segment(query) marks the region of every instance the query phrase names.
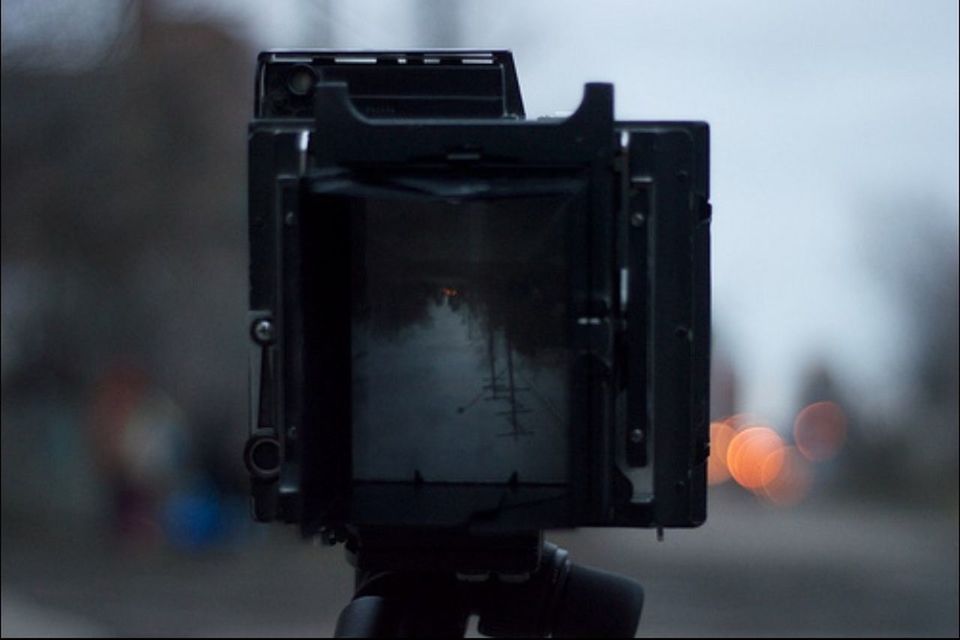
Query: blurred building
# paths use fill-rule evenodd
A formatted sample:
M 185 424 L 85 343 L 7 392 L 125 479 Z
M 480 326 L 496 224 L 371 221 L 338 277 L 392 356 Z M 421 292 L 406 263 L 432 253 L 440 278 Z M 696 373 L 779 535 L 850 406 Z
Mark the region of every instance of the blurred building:
M 213 24 L 162 21 L 149 11 L 135 11 L 97 65 L 78 71 L 25 63 L 13 56 L 5 58 L 2 73 L 2 272 L 3 510 L 27 509 L 36 513 L 70 508 L 94 514 L 103 505 L 92 463 L 95 447 L 90 440 L 90 407 L 104 373 L 118 361 L 133 363 L 180 409 L 204 460 L 238 483 L 242 476 L 238 461 L 245 421 L 245 314 L 246 308 L 245 129 L 252 101 L 251 49 Z

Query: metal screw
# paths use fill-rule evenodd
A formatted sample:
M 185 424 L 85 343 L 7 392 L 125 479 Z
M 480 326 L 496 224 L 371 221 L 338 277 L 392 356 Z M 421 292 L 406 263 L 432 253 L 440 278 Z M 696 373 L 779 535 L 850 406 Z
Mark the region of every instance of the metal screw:
M 274 338 L 274 327 L 272 321 L 265 319 L 261 319 L 254 324 L 253 331 L 253 335 L 256 341 L 261 344 L 271 343 Z
M 644 432 L 640 429 L 633 429 L 629 435 L 631 442 L 635 444 L 639 444 L 643 441 L 644 437 Z
M 639 227 L 643 225 L 645 221 L 645 217 L 643 213 L 639 212 L 634 212 L 631 216 L 631 224 L 635 227 Z

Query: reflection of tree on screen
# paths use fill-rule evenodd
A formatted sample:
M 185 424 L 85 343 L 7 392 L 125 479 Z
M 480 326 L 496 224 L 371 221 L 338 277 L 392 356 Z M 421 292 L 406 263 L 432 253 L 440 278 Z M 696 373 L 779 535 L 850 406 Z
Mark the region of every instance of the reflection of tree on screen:
M 481 389 L 456 409 L 460 415 L 471 411 L 479 403 L 490 403 L 510 427 L 503 435 L 518 437 L 533 433 L 523 424 L 523 416 L 540 407 L 560 422 L 562 414 L 530 382 L 528 372 L 541 366 L 557 366 L 565 345 L 567 310 L 565 210 L 556 197 L 452 205 L 444 202 L 408 201 L 368 202 L 354 247 L 354 321 L 363 324 L 372 335 L 397 341 L 412 327 L 431 328 L 431 306 L 446 306 L 462 318 L 478 341 L 478 359 L 488 369 Z
M 524 394 L 531 391 L 531 385 L 521 386 L 518 382 L 519 374 L 514 365 L 513 349 L 509 342 L 504 340 L 504 363 L 500 363 L 497 358 L 498 346 L 497 335 L 493 330 L 491 325 L 487 335 L 485 359 L 489 367 L 489 374 L 477 395 L 465 405 L 457 409 L 458 413 L 464 413 L 472 408 L 478 401 L 493 402 L 500 404 L 498 415 L 505 417 L 510 425 L 511 431 L 499 435 L 511 435 L 515 438 L 524 435 L 532 435 L 534 432 L 524 427 L 521 421 L 523 415 L 533 411 L 523 403 Z

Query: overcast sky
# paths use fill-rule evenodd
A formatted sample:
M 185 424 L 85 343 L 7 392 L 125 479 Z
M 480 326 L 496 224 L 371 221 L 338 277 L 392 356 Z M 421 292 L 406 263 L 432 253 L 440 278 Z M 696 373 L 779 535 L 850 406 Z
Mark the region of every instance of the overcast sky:
M 614 81 L 619 119 L 703 119 L 712 128 L 714 315 L 718 337 L 743 374 L 743 407 L 782 421 L 792 405 L 800 371 L 821 355 L 863 393 L 895 394 L 907 341 L 901 306 L 882 279 L 870 245 L 887 241 L 889 224 L 908 234 L 912 224 L 933 225 L 956 238 L 958 226 L 958 11 L 955 0 L 861 1 L 539 2 L 370 1 L 320 3 L 301 0 L 173 2 L 159 4 L 173 16 L 210 15 L 226 19 L 259 47 L 395 48 L 445 45 L 509 48 L 516 54 L 528 116 L 576 108 L 585 81 Z M 4 4 L 4 51 L 12 30 Z

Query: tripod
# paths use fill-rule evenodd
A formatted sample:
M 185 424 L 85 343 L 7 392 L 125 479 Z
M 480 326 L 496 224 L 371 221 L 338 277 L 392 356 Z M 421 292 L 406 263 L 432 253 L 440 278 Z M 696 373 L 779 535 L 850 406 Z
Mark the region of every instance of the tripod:
M 451 572 L 381 571 L 358 569 L 356 589 L 352 602 L 339 614 L 335 637 L 464 637 L 470 615 L 478 615 L 478 632 L 492 637 L 634 637 L 644 601 L 640 583 L 626 577 L 572 564 L 566 551 L 546 542 L 540 550 L 539 567 L 522 577 L 489 574 L 470 577 Z

